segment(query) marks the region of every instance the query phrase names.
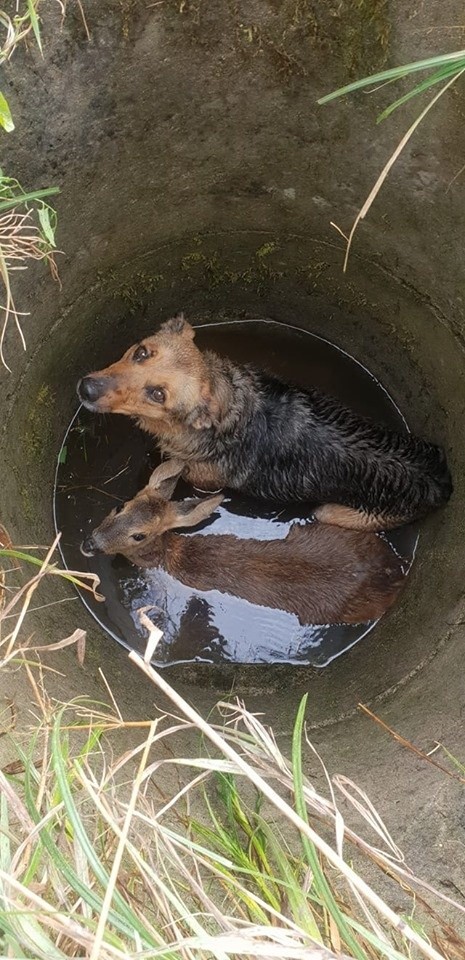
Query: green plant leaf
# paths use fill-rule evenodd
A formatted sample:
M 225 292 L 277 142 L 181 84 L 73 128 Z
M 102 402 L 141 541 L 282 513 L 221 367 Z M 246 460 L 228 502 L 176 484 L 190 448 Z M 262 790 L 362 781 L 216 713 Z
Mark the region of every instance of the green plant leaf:
M 396 67 L 360 79 L 344 86 L 321 98 L 317 101 L 320 105 L 368 86 L 381 84 L 387 81 L 403 78 L 414 72 L 435 67 L 445 67 L 454 63 L 458 72 L 465 64 L 465 49 L 449 54 L 445 54 Z
M 52 731 L 51 750 L 51 760 L 57 783 L 67 816 L 72 826 L 76 840 L 79 844 L 92 872 L 101 886 L 105 890 L 109 880 L 109 875 L 104 865 L 100 859 L 88 835 L 83 821 L 76 806 L 72 792 L 69 771 L 64 760 L 63 741 L 61 734 L 61 722 L 63 711 L 62 709 L 55 720 Z M 159 945 L 116 887 L 113 898 L 113 906 L 109 913 L 109 921 L 116 924 L 114 913 L 118 916 L 120 929 L 126 925 L 131 929 L 139 934 L 142 943 L 146 946 L 154 948 Z
M 46 197 L 58 194 L 60 192 L 60 188 L 56 187 L 51 187 L 27 193 L 20 193 L 13 197 L 4 200 L 0 200 L 0 213 L 5 212 L 24 203 L 40 200 Z
M 0 93 L 0 126 L 7 132 L 11 132 L 14 128 L 14 124 L 8 103 L 6 99 L 2 93 Z
M 346 918 L 337 903 L 319 860 L 318 854 L 314 844 L 302 833 L 301 838 L 302 845 L 308 864 L 313 872 L 314 888 L 336 925 L 342 938 L 357 960 L 367 960 L 366 953 L 354 937 L 349 929 Z M 292 739 L 292 761 L 295 801 L 295 808 L 301 819 L 308 823 L 308 813 L 303 790 L 302 747 L 303 726 L 308 694 L 305 694 L 302 698 L 297 714 Z
M 51 208 L 45 205 L 38 209 L 37 211 L 41 227 L 43 233 L 50 246 L 55 247 L 55 239 L 54 230 L 51 221 Z
M 455 64 L 446 68 L 442 68 L 434 73 L 418 84 L 411 90 L 389 105 L 377 118 L 377 123 L 381 122 L 394 112 L 397 108 L 428 89 L 437 83 L 454 75 L 458 69 Z
M 37 44 L 40 51 L 43 56 L 43 51 L 41 38 L 39 21 L 36 10 L 37 0 L 28 0 L 28 11 L 31 22 L 32 27 Z

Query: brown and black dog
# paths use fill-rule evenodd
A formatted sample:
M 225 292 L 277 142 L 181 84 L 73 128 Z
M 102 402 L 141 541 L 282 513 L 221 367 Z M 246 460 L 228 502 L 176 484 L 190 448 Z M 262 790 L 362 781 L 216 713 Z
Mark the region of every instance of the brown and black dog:
M 304 392 L 250 366 L 239 366 L 211 352 L 201 352 L 194 344 L 195 332 L 181 314 L 165 322 L 157 333 L 127 350 L 121 359 L 107 368 L 84 377 L 78 384 L 78 395 L 83 404 L 92 411 L 117 413 L 133 416 L 139 426 L 156 437 L 163 456 L 175 460 L 182 467 L 183 477 L 202 489 L 213 490 L 228 487 L 261 499 L 285 502 L 304 501 L 321 504 L 315 515 L 322 521 L 345 527 L 368 529 L 387 529 L 411 522 L 446 503 L 452 492 L 452 484 L 443 449 L 423 440 L 398 434 L 355 414 L 334 399 L 316 391 Z
M 394 602 L 404 582 L 402 562 L 386 542 L 373 533 L 341 529 L 318 523 L 292 526 L 285 539 L 265 541 L 241 539 L 229 534 L 184 536 L 170 531 L 180 528 L 195 527 L 213 514 L 224 498 L 220 495 L 181 502 L 169 501 L 179 477 L 170 475 L 175 467 L 167 462 L 154 471 L 148 485 L 129 502 L 111 512 L 81 545 L 81 551 L 85 556 L 122 554 L 138 566 L 148 568 L 161 568 L 184 584 L 202 591 L 216 590 L 236 596 L 255 604 L 294 613 L 302 624 L 362 623 L 379 618 Z

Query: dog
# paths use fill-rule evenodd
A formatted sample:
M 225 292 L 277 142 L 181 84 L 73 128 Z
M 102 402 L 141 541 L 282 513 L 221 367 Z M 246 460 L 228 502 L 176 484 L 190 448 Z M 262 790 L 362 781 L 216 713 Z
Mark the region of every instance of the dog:
M 411 435 L 404 436 L 354 413 L 333 398 L 315 390 L 306 392 L 247 365 L 240 366 L 209 351 L 201 352 L 194 343 L 195 331 L 181 313 L 164 323 L 156 334 L 129 348 L 119 361 L 78 381 L 78 398 L 90 411 L 128 415 L 157 439 L 163 457 L 175 460 L 185 479 L 198 488 L 209 491 L 227 487 L 267 501 L 291 502 L 304 501 L 319 505 L 314 515 L 322 522 L 354 529 L 377 530 L 394 528 L 414 521 L 449 502 L 453 487 L 443 449 Z
M 301 624 L 363 623 L 377 619 L 392 605 L 398 595 L 404 580 L 402 561 L 386 542 L 374 533 L 344 529 L 315 522 L 304 525 L 294 524 L 284 539 L 262 541 L 241 539 L 229 534 L 184 536 L 171 531 L 181 528 L 195 527 L 214 514 L 224 498 L 222 494 L 207 498 L 176 502 L 171 500 L 179 476 L 173 463 L 167 462 L 155 470 L 147 486 L 129 502 L 113 510 L 81 545 L 82 555 L 90 557 L 98 553 L 123 555 L 139 567 L 162 569 L 185 585 L 201 591 L 217 590 L 269 608 L 284 610 L 297 616 Z

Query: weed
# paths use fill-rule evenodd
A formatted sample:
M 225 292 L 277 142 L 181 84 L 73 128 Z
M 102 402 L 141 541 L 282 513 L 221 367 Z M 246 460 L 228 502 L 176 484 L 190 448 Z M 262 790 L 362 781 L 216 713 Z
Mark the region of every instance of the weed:
M 428 75 L 406 93 L 391 103 L 377 118 L 377 122 L 384 120 L 405 103 L 440 84 L 440 89 L 426 105 L 408 129 L 386 163 L 355 220 L 348 236 L 334 223 L 330 224 L 346 239 L 346 249 L 343 270 L 346 271 L 353 237 L 360 221 L 364 219 L 398 157 L 427 114 L 443 95 L 465 72 L 465 50 L 455 52 L 417 61 L 406 65 L 392 68 L 355 81 L 319 99 L 318 104 L 325 104 L 334 99 L 368 87 L 376 87 L 408 78 L 417 73 L 426 71 Z

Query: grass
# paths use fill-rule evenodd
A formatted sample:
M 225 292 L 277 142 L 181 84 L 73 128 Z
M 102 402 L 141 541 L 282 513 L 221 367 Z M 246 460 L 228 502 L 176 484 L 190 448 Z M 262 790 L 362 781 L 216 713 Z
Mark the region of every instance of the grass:
M 330 960 L 337 955 L 362 960 L 410 960 L 414 957 L 447 960 L 463 955 L 465 943 L 441 917 L 442 902 L 463 922 L 464 908 L 427 887 L 411 870 L 367 796 L 345 777 L 326 777 L 327 790 L 318 790 L 304 773 L 309 758 L 320 763 L 305 733 L 306 696 L 297 711 L 290 757 L 283 754 L 271 730 L 240 702 L 220 702 L 208 722 L 189 704 L 148 663 L 161 634 L 144 618 L 150 634 L 145 657 L 132 653 L 133 669 L 142 671 L 171 706 L 148 719 L 125 721 L 111 690 L 109 706 L 83 699 L 67 704 L 52 702 L 47 694 L 46 670 L 40 659 L 43 648 L 22 640 L 30 600 L 48 575 L 68 575 L 51 565 L 52 547 L 41 561 L 26 547 L 14 549 L 4 531 L 2 553 L 5 570 L 0 625 L 3 670 L 23 668 L 30 680 L 34 717 L 33 727 L 20 737 L 15 731 L 15 759 L 0 771 L 0 944 L 3 957 L 105 960 L 159 958 L 166 960 L 255 960 Z M 84 655 L 84 632 L 78 629 L 69 637 L 45 648 L 58 657 L 61 647 L 77 644 L 80 661 Z M 383 880 L 386 900 L 363 877 L 368 863 Z M 39 572 L 32 580 L 12 566 L 34 560 Z M 23 574 L 25 582 L 13 591 L 6 587 L 11 572 Z M 407 905 L 403 915 L 389 905 L 402 897 Z M 120 739 L 131 731 L 131 748 Z M 179 753 L 180 734 L 187 749 Z
M 12 290 L 12 272 L 26 269 L 29 260 L 44 260 L 48 263 L 53 278 L 58 281 L 58 273 L 54 255 L 56 251 L 55 239 L 56 215 L 54 209 L 44 200 L 60 192 L 57 186 L 26 192 L 16 179 L 7 177 L 0 169 L 0 276 L 5 292 L 5 301 L 0 306 L 3 318 L 0 322 L 0 361 L 5 368 L 10 371 L 5 355 L 5 337 L 10 320 L 14 323 L 22 345 L 26 350 L 21 318 L 26 316 L 16 308 Z M 51 6 L 50 0 L 16 0 L 14 15 L 0 8 L 0 65 L 10 61 L 18 46 L 32 38 L 42 56 L 43 50 L 40 16 L 40 10 L 46 2 Z M 15 128 L 12 113 L 4 93 L 0 90 L 0 128 L 10 134 Z M 89 30 L 81 0 L 76 0 L 86 34 L 90 40 Z M 67 0 L 54 0 L 54 4 L 65 17 Z
M 14 322 L 24 350 L 26 346 L 20 318 L 24 315 L 17 310 L 12 291 L 12 272 L 25 269 L 29 260 L 47 260 L 54 278 L 59 279 L 54 258 L 56 215 L 53 209 L 44 200 L 60 191 L 53 187 L 26 193 L 16 179 L 7 177 L 0 170 L 0 275 L 5 291 L 5 302 L 0 306 L 3 316 L 0 326 L 0 361 L 6 369 L 10 370 L 4 352 L 5 337 L 10 319 Z M 12 17 L 6 10 L 0 10 L 0 65 L 10 60 L 19 45 L 32 36 L 41 54 L 43 50 L 39 14 L 39 7 L 45 0 L 26 0 L 22 3 L 17 0 L 15 13 Z M 9 104 L 4 94 L 0 90 L 0 127 L 7 133 L 13 132 L 15 126 Z M 60 3 L 63 13 L 66 8 Z
M 447 90 L 461 78 L 465 71 L 465 49 L 454 52 L 416 61 L 412 63 L 392 68 L 358 80 L 336 90 L 317 100 L 320 105 L 361 90 L 367 91 L 370 87 L 376 90 L 381 86 L 407 80 L 419 73 L 427 74 L 406 92 L 391 102 L 378 116 L 377 123 L 381 122 L 406 103 L 439 85 L 439 89 L 432 97 L 411 124 L 384 166 L 366 200 L 356 217 L 348 236 L 334 223 L 331 224 L 346 239 L 346 250 L 343 267 L 344 273 L 347 268 L 350 251 L 354 235 L 360 222 L 365 218 L 395 162 L 425 117 Z
M 13 321 L 19 334 L 23 349 L 27 349 L 20 318 L 25 315 L 17 311 L 12 290 L 12 273 L 19 270 L 24 270 L 29 260 L 45 260 L 48 264 L 54 279 L 58 281 L 58 273 L 54 255 L 56 249 L 55 244 L 56 213 L 44 200 L 60 191 L 56 186 L 27 193 L 16 179 L 7 177 L 0 169 L 0 275 L 5 291 L 5 302 L 0 308 L 3 314 L 3 318 L 0 323 L 0 361 L 6 369 L 10 370 L 5 357 L 5 338 L 9 322 Z
M 16 12 L 11 16 L 6 10 L 0 9 L 0 65 L 10 60 L 20 44 L 26 41 L 32 35 L 41 54 L 43 53 L 39 15 L 39 6 L 43 4 L 43 0 L 16 0 Z M 4 94 L 0 91 L 0 126 L 7 132 L 11 132 L 15 128 L 9 105 Z M 61 7 L 64 13 L 64 5 L 60 3 Z

